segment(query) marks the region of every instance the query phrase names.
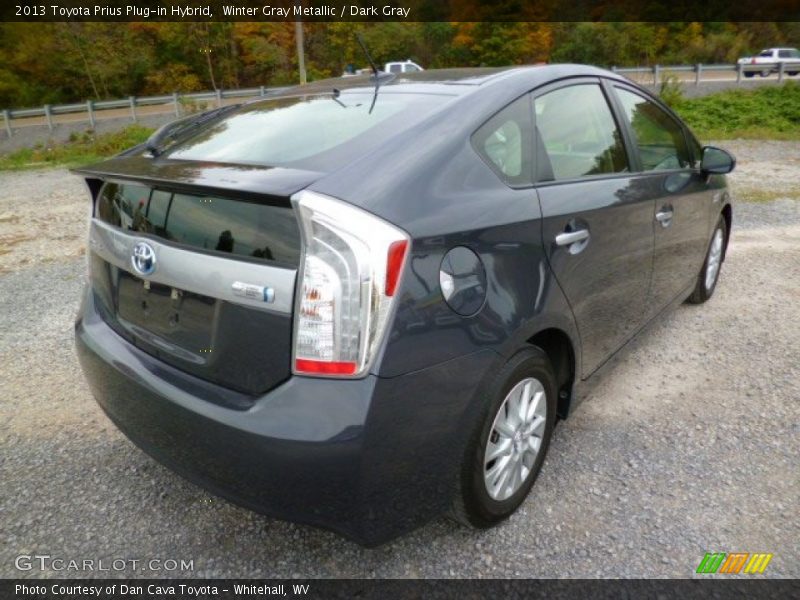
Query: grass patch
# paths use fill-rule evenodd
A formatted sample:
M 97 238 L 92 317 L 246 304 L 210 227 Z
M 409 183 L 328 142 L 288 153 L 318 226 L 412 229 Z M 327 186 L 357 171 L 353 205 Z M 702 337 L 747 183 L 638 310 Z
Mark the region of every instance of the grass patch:
M 702 97 L 689 99 L 683 97 L 672 90 L 668 101 L 672 107 L 686 122 L 700 139 L 753 139 L 800 140 L 800 85 L 794 82 L 788 82 L 780 86 L 765 85 L 754 90 L 728 90 Z
M 766 203 L 785 198 L 796 201 L 800 201 L 800 187 L 790 187 L 792 188 L 780 189 L 746 188 L 735 188 L 734 195 L 737 201 L 752 203 Z
M 131 125 L 121 130 L 98 135 L 90 131 L 80 134 L 72 134 L 67 142 L 40 144 L 32 148 L 25 148 L 0 156 L 0 170 L 14 170 L 62 166 L 72 166 L 94 162 L 110 157 L 145 141 L 154 130 L 138 125 Z

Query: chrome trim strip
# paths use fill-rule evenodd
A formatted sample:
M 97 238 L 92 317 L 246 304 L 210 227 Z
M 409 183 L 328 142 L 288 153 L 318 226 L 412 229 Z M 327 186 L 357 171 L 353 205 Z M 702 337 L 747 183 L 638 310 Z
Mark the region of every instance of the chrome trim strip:
M 287 314 L 292 314 L 297 270 L 213 256 L 175 247 L 152 238 L 124 232 L 95 218 L 91 220 L 89 240 L 90 249 L 111 264 L 140 278 L 191 292 L 258 309 Z M 143 240 L 154 249 L 158 266 L 152 274 L 145 276 L 133 272 L 131 260 L 134 246 Z M 242 282 L 271 289 L 270 301 L 234 294 L 235 286 Z

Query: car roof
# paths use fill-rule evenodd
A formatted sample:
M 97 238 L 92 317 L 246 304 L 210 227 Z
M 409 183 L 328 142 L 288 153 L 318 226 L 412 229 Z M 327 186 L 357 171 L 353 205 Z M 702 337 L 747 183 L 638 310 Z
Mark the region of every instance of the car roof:
M 425 83 L 428 93 L 446 93 L 456 95 L 467 92 L 468 88 L 458 89 L 464 86 L 473 86 L 480 85 L 514 68 L 512 67 L 497 67 L 493 68 L 468 68 L 436 69 L 392 75 L 381 81 L 380 91 L 411 91 L 406 88 Z M 329 93 L 333 89 L 345 91 L 361 88 L 365 91 L 372 91 L 374 87 L 373 74 L 360 74 L 354 76 L 330 78 L 288 88 L 281 91 L 277 96 L 294 95 L 309 95 Z M 387 64 L 404 64 L 403 62 Z
M 380 84 L 380 93 L 395 92 L 464 95 L 499 84 L 515 87 L 520 84 L 532 88 L 564 77 L 585 76 L 601 76 L 625 79 L 609 71 L 585 65 L 563 64 L 543 65 L 433 69 L 387 76 Z M 374 78 L 370 73 L 355 76 L 331 78 L 285 89 L 273 97 L 325 94 L 335 89 L 341 92 L 351 91 L 372 92 L 374 88 Z

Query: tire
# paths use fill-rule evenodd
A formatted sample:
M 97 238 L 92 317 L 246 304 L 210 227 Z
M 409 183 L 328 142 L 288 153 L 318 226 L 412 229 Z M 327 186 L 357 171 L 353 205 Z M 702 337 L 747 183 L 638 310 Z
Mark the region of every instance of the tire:
M 716 226 L 712 235 L 703 265 L 697 279 L 695 289 L 686 301 L 693 304 L 701 304 L 710 299 L 713 294 L 716 287 L 724 258 L 727 238 L 727 229 L 725 219 L 720 215 Z M 713 269 L 713 277 L 708 269 Z
M 744 74 L 746 78 L 753 78 L 755 75 L 755 73 L 751 71 L 745 71 Z
M 489 387 L 486 404 L 468 442 L 461 466 L 457 492 L 449 515 L 464 525 L 481 529 L 493 526 L 509 517 L 526 498 L 537 477 L 546 454 L 556 417 L 556 380 L 550 360 L 542 350 L 533 346 L 528 346 L 511 358 L 497 375 Z M 520 409 L 518 391 L 530 398 L 539 398 L 535 405 L 529 404 L 528 414 L 533 415 L 526 424 L 520 423 L 515 436 L 499 435 L 498 428 L 508 430 L 506 407 Z M 490 468 L 498 467 L 501 473 L 506 471 L 505 482 L 491 492 L 486 482 L 487 445 L 498 451 L 508 443 L 507 453 L 489 462 Z M 511 477 L 519 478 L 518 487 L 514 488 Z M 498 466 L 500 460 L 509 465 L 506 470 Z M 536 435 L 525 436 L 532 430 Z
M 761 71 L 759 73 L 762 78 L 767 77 L 770 75 L 771 71 L 766 69 Z
M 796 76 L 798 73 L 798 71 L 787 71 L 787 74 L 790 76 Z

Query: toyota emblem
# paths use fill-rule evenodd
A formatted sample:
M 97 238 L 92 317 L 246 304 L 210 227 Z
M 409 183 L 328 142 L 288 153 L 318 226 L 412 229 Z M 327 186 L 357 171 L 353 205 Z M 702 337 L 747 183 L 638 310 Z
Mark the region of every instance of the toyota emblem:
M 150 275 L 155 271 L 156 265 L 156 255 L 152 246 L 146 242 L 140 241 L 134 246 L 131 260 L 134 270 L 141 275 Z

